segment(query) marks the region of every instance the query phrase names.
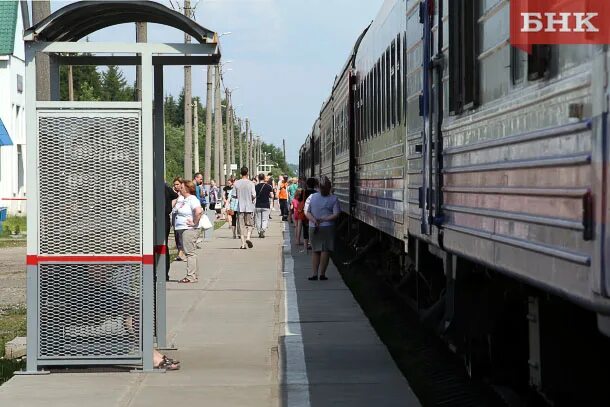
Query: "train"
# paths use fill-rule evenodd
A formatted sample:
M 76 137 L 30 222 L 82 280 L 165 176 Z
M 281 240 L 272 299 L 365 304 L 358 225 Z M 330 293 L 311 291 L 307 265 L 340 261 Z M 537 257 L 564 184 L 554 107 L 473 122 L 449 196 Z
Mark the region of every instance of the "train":
M 608 93 L 610 52 L 603 45 L 535 45 L 527 52 L 510 44 L 510 2 L 506 0 L 386 0 L 370 25 L 363 30 L 352 49 L 299 152 L 299 175 L 303 178 L 328 176 L 343 207 L 341 226 L 357 261 L 373 257 L 380 277 L 390 280 L 422 317 L 463 356 L 470 373 L 490 369 L 491 360 L 518 358 L 520 365 L 515 368 L 540 394 L 561 393 L 564 382 L 552 368 L 557 361 L 553 343 L 586 322 L 603 348 L 610 349 L 610 268 L 606 262 L 610 241 L 605 226 L 609 205 Z

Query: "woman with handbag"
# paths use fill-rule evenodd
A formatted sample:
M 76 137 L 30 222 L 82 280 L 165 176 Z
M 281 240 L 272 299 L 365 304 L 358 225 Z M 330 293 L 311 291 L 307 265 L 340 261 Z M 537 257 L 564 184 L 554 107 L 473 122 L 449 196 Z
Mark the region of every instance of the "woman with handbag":
M 180 192 L 183 198 L 181 201 L 177 202 L 174 208 L 175 216 L 175 230 L 182 230 L 182 236 L 184 251 L 186 256 L 187 268 L 187 274 L 179 283 L 193 283 L 198 281 L 198 262 L 196 250 L 198 246 L 196 242 L 199 235 L 199 224 L 203 211 L 199 200 L 195 195 L 195 186 L 192 181 L 187 180 L 182 182 L 182 188 Z
M 222 204 L 220 201 L 219 193 L 219 189 L 216 185 L 215 181 L 211 179 L 210 183 L 209 200 L 209 205 L 210 203 L 209 209 L 212 210 L 216 211 L 217 214 L 220 214 L 222 206 Z
M 229 178 L 227 184 L 223 189 L 223 206 L 225 210 L 225 219 L 232 229 L 233 233 L 233 237 L 236 238 L 236 229 L 233 220 L 234 212 L 231 208 L 231 200 L 233 188 L 234 178 Z

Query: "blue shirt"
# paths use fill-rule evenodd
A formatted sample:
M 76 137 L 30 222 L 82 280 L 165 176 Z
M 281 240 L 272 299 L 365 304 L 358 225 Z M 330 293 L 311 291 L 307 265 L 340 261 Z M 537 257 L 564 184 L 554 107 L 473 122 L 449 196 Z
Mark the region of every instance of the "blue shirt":
M 340 214 L 341 210 L 338 198 L 334 195 L 324 196 L 318 192 L 311 195 L 308 199 L 309 203 L 306 207 L 307 212 L 312 214 L 317 219 L 336 214 Z M 333 226 L 335 222 L 334 220 L 330 221 L 324 221 L 320 223 L 320 226 Z

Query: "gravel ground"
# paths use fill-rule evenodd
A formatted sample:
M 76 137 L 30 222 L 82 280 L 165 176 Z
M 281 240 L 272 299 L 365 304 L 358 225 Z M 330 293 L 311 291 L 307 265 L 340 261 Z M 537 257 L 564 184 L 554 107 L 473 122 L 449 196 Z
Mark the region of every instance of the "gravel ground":
M 0 307 L 20 305 L 25 305 L 26 299 L 26 247 L 15 247 L 13 248 L 0 248 Z

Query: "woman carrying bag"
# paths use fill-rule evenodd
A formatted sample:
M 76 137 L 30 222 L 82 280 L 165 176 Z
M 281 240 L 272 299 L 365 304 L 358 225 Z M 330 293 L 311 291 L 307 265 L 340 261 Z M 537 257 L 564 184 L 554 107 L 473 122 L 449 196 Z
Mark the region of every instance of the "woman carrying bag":
M 176 203 L 174 208 L 175 216 L 175 230 L 183 230 L 182 235 L 183 245 L 187 263 L 187 274 L 179 283 L 194 283 L 198 281 L 198 262 L 196 250 L 198 246 L 196 242 L 200 232 L 199 227 L 200 219 L 203 213 L 200 202 L 195 195 L 195 186 L 192 181 L 188 180 L 182 182 L 181 194 L 184 199 Z

